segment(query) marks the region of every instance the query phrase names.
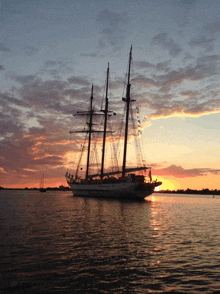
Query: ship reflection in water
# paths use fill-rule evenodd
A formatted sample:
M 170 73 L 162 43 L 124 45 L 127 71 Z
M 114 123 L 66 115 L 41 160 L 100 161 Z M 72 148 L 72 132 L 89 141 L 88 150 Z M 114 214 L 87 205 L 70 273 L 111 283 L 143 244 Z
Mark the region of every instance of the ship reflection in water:
M 143 202 L 136 202 L 121 200 L 73 197 L 71 192 L 59 191 L 55 192 L 49 191 L 46 196 L 33 191 L 0 191 L 2 245 L 1 260 L 4 267 L 2 278 L 3 283 L 0 290 L 4 293 L 169 293 L 218 293 L 220 286 L 219 278 L 220 270 L 220 250 L 219 221 L 220 197 L 205 196 L 171 195 L 155 194 Z

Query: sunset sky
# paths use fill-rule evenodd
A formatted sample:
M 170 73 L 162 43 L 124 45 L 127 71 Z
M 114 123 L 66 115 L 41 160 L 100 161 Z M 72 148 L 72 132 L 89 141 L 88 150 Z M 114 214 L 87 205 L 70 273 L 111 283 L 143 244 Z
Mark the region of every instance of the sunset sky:
M 94 107 L 99 110 L 105 91 L 107 65 L 110 64 L 109 108 L 117 113 L 112 125 L 116 127 L 116 118 L 120 122 L 124 106 L 121 99 L 125 94 L 124 88 L 125 76 L 128 66 L 129 51 L 132 43 L 131 96 L 139 107 L 141 120 L 143 151 L 147 166 L 152 167 L 153 178 L 163 182 L 162 189 L 220 189 L 220 35 L 220 0 L 192 0 L 105 0 L 70 0 L 36 0 L 1 0 L 1 16 L 2 20 L 0 49 L 1 53 L 0 136 L 0 187 L 38 187 L 43 173 L 45 177 L 45 186 L 53 186 L 66 185 L 64 174 L 68 171 L 72 173 L 76 167 L 82 138 L 78 133 L 70 135 L 68 131 L 84 129 L 83 118 L 72 116 L 79 110 L 88 110 L 92 82 L 94 86 Z

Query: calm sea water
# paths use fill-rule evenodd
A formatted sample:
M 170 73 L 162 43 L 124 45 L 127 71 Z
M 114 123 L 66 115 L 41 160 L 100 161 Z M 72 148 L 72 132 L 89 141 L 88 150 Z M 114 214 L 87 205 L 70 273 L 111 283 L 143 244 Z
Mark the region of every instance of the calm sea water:
M 156 194 L 144 202 L 133 202 L 118 200 L 110 200 L 73 197 L 71 192 L 54 192 L 40 193 L 36 191 L 0 191 L 0 202 L 1 284 L 0 293 L 220 293 L 220 197 L 190 195 Z

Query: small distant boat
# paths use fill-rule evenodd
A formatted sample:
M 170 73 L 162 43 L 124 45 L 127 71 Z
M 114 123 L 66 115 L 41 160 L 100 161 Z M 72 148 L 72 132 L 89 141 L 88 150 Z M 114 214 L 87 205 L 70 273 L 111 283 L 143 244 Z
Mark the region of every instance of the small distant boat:
M 40 185 L 40 187 L 39 191 L 42 192 L 46 192 L 47 191 L 44 187 L 44 173 L 43 173 Z

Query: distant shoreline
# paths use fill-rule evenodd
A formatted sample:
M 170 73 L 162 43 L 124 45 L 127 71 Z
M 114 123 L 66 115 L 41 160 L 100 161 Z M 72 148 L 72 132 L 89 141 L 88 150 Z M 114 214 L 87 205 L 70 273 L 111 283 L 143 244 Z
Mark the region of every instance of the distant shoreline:
M 215 190 L 204 189 L 200 190 L 189 189 L 183 190 L 177 189 L 179 190 L 165 190 L 155 191 L 155 193 L 160 193 L 179 194 L 185 194 L 210 195 L 220 195 L 220 190 L 215 189 Z M 56 187 L 47 187 L 46 190 L 49 191 L 71 191 L 71 188 L 62 186 L 58 188 Z M 40 189 L 38 188 L 5 188 L 0 186 L 0 190 L 31 190 L 36 191 Z
M 166 190 L 154 191 L 157 193 L 163 193 L 180 194 L 190 194 L 197 195 L 195 194 L 200 195 L 220 195 L 220 190 L 215 189 L 215 190 L 204 189 L 200 190 L 188 189 L 184 190 L 180 189 L 182 190 L 177 189 L 179 190 Z
M 71 191 L 69 187 L 64 187 L 60 188 L 54 187 L 47 187 L 46 190 L 49 191 Z M 26 190 L 24 191 L 29 190 L 31 190 L 36 191 L 41 189 L 37 188 L 6 188 L 0 187 L 0 190 Z

